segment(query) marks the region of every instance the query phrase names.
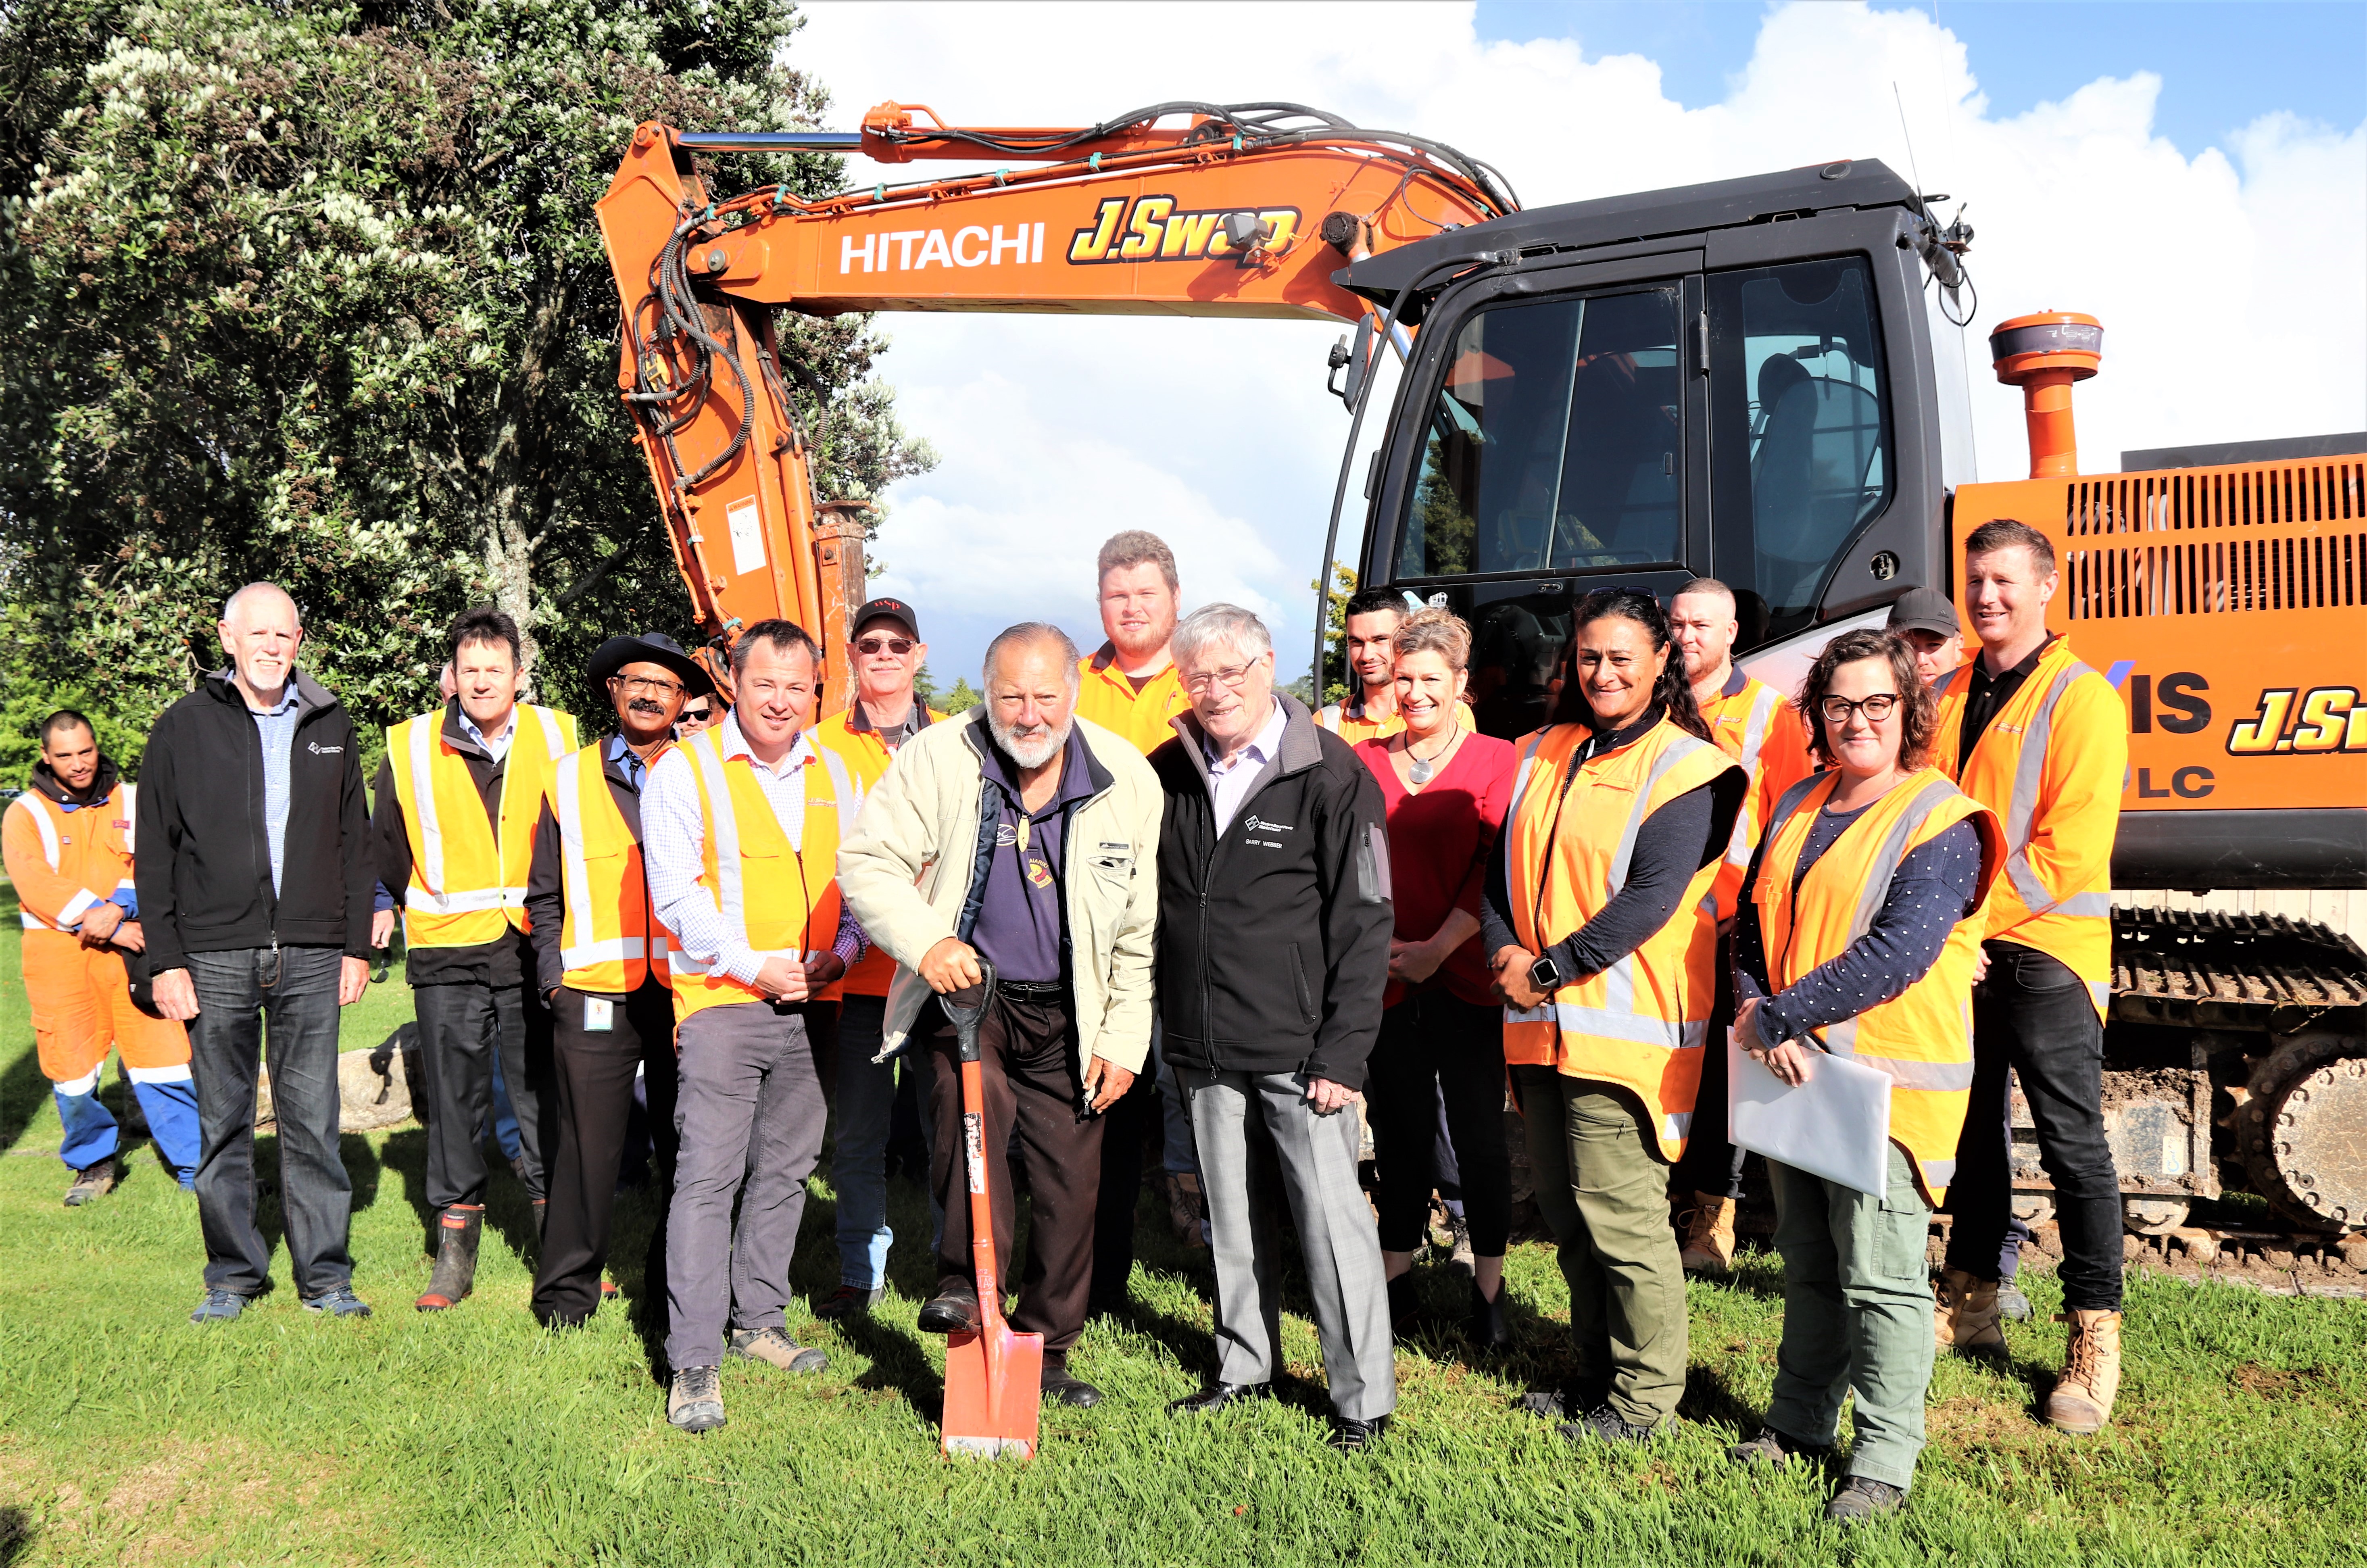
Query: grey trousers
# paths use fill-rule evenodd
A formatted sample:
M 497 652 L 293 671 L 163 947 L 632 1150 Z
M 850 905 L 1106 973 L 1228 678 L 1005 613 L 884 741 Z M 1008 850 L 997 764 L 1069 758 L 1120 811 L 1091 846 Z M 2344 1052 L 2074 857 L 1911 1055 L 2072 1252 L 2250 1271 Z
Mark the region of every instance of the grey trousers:
M 1256 1235 L 1250 1143 L 1252 1118 L 1272 1135 L 1309 1280 L 1333 1409 L 1342 1417 L 1368 1421 L 1392 1412 L 1396 1404 L 1392 1334 L 1375 1220 L 1357 1182 L 1358 1122 L 1345 1111 L 1319 1118 L 1305 1101 L 1305 1080 L 1297 1075 L 1210 1072 L 1179 1065 L 1176 1068 L 1192 1122 L 1209 1216 L 1216 1277 L 1215 1329 L 1221 1382 L 1266 1384 L 1280 1363 L 1278 1238 Z
M 805 1179 L 816 1168 L 827 1111 L 808 1019 L 798 1012 L 777 1013 L 765 1002 L 706 1007 L 678 1027 L 679 1084 L 675 1117 L 680 1141 L 675 1187 L 667 1220 L 668 1360 L 673 1370 L 720 1364 L 724 1329 L 784 1326 L 793 1255 L 806 1198 Z M 832 1046 L 835 1032 L 817 1030 Z M 733 1224 L 734 1197 L 740 1199 L 737 1228 Z

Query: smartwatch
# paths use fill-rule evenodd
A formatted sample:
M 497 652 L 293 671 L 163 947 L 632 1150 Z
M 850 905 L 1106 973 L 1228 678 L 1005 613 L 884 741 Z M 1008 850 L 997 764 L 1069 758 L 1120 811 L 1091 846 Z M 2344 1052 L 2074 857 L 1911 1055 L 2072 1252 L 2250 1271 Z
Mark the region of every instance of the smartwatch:
M 1533 988 L 1548 996 L 1561 988 L 1565 982 L 1557 965 L 1550 954 L 1545 954 L 1534 960 L 1528 970 L 1529 981 Z

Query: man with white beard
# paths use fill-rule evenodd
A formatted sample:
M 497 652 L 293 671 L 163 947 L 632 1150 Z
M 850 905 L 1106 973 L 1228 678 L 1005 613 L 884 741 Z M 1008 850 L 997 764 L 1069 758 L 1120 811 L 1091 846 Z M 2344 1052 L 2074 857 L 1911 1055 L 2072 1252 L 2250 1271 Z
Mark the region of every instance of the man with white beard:
M 932 1179 L 945 1214 L 936 1261 L 939 1286 L 918 1317 L 923 1331 L 951 1333 L 977 1327 L 957 1036 L 935 997 L 979 987 L 985 961 L 997 976 L 979 1041 L 985 1099 L 982 1148 L 999 1155 L 1017 1133 L 1033 1213 L 1013 1328 L 1046 1336 L 1042 1389 L 1048 1399 L 1081 1407 L 1099 1403 L 1100 1392 L 1070 1372 L 1068 1355 L 1082 1335 L 1090 1287 L 1103 1125 L 1098 1118 L 1129 1088 L 1150 1048 L 1161 795 L 1149 764 L 1126 739 L 1074 715 L 1080 682 L 1078 650 L 1058 627 L 1031 622 L 1006 629 L 990 645 L 983 669 L 985 700 L 968 716 L 929 726 L 904 743 L 839 852 L 839 886 L 869 940 L 900 964 L 884 1016 L 884 1054 L 914 1046 L 929 1053 L 932 1090 Z M 1015 1201 L 1004 1160 L 987 1161 L 998 1258 L 1011 1259 Z

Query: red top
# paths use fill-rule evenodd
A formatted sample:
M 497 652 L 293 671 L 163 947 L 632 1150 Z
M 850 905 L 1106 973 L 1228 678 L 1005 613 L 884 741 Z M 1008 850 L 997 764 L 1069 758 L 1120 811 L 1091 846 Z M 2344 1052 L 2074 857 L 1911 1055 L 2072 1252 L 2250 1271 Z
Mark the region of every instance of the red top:
M 1447 764 L 1418 794 L 1406 789 L 1391 761 L 1389 737 L 1361 741 L 1354 749 L 1377 780 L 1385 799 L 1397 941 L 1422 942 L 1434 935 L 1455 907 L 1478 918 L 1487 868 L 1507 810 L 1517 751 L 1510 742 L 1482 734 L 1468 732 Z M 1418 990 L 1428 990 L 1443 982 L 1456 998 L 1478 1006 L 1495 1003 L 1478 936 L 1475 931 Z M 1395 1006 L 1409 994 L 1406 986 L 1391 980 L 1383 1005 Z

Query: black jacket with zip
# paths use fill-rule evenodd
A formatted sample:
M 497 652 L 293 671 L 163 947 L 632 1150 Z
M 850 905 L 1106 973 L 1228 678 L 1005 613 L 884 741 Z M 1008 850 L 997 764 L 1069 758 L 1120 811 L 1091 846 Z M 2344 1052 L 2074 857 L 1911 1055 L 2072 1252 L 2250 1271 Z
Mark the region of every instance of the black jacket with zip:
M 1178 736 L 1150 753 L 1166 799 L 1160 849 L 1159 1004 L 1168 1060 L 1209 1071 L 1300 1073 L 1361 1089 L 1380 1021 L 1393 923 L 1383 796 L 1376 781 L 1348 744 L 1317 726 L 1303 703 L 1276 691 L 1286 719 L 1276 756 L 1263 768 L 1224 834 L 1217 834 L 1207 765 L 1195 719 L 1179 715 Z
M 300 670 L 291 675 L 299 697 L 279 891 L 275 895 L 264 808 L 264 752 L 258 728 L 226 670 L 210 675 L 158 717 L 143 752 L 136 811 L 135 884 L 151 969 L 158 973 L 186 966 L 186 954 L 285 945 L 336 946 L 350 957 L 368 958 L 373 871 L 355 728 L 339 700 Z

